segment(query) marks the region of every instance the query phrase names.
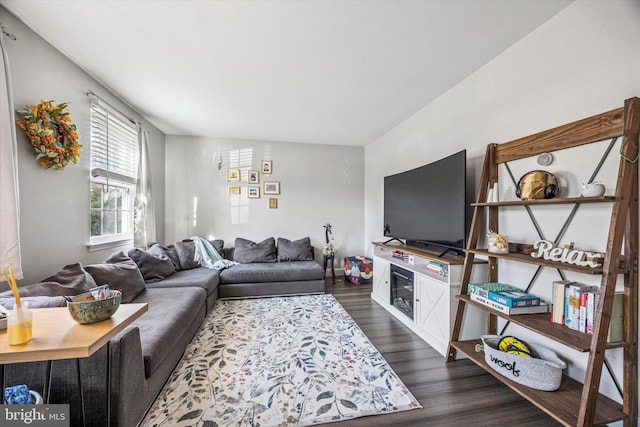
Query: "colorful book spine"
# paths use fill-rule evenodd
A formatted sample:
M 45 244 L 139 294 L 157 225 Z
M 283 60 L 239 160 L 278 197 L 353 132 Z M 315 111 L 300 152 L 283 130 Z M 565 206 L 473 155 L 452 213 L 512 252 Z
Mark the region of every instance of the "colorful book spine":
M 593 334 L 593 330 L 597 305 L 596 304 L 597 294 L 594 292 L 588 292 L 587 295 L 586 318 L 585 327 L 585 332 L 591 335 Z
M 587 314 L 587 304 L 588 296 L 591 292 L 581 292 L 579 296 L 579 323 L 578 330 L 581 332 L 586 332 Z
M 579 299 L 580 291 L 578 286 L 574 284 L 568 287 L 568 307 L 565 324 L 571 329 L 575 330 L 579 330 Z
M 552 309 L 551 322 L 559 324 L 564 324 L 565 314 L 565 297 L 566 289 L 568 285 L 574 283 L 573 281 L 565 280 L 559 281 L 553 281 Z
M 598 286 L 588 286 L 583 284 L 575 283 L 568 286 L 568 312 L 565 317 L 565 323 L 570 329 L 580 331 L 580 293 L 597 290 Z
M 510 307 L 485 298 L 478 294 L 470 294 L 470 298 L 475 301 L 507 315 L 534 314 L 544 313 L 548 312 L 548 306 L 545 304 L 541 304 L 537 306 L 519 307 Z
M 521 291 L 519 289 L 511 285 L 504 284 L 496 282 L 491 282 L 489 283 L 470 283 L 468 286 L 468 294 L 477 294 L 485 298 L 489 298 L 489 292 Z
M 518 307 L 535 306 L 540 305 L 541 301 L 538 297 L 519 291 L 500 292 L 496 292 L 490 291 L 488 295 L 488 299 L 510 307 Z

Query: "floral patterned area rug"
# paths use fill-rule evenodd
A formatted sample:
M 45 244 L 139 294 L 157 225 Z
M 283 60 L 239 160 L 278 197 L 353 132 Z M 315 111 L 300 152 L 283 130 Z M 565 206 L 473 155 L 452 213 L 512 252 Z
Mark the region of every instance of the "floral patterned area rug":
M 186 353 L 143 421 L 141 426 L 304 426 L 413 409 L 422 407 L 341 305 L 330 295 L 305 296 L 236 300 L 219 300 L 188 348 Z

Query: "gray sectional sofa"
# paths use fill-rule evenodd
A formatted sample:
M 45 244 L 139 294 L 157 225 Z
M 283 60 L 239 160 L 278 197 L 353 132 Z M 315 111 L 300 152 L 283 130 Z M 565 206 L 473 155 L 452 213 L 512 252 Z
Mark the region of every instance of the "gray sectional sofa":
M 111 376 L 110 417 L 112 426 L 135 426 L 150 407 L 182 356 L 184 351 L 218 298 L 229 298 L 314 293 L 324 293 L 324 271 L 315 258 L 308 238 L 292 242 L 288 240 L 270 238 L 257 244 L 245 239 L 236 239 L 234 248 L 224 249 L 221 241 L 211 241 L 213 246 L 236 264 L 221 271 L 202 267 L 194 261 L 195 243 L 187 240 L 168 246 L 155 245 L 145 251 L 133 248 L 128 254 L 116 253 L 100 264 L 89 265 L 71 264 L 40 283 L 21 287 L 20 294 L 35 307 L 64 305 L 63 295 L 76 295 L 104 282 L 123 292 L 122 303 L 148 303 L 148 311 L 91 357 L 79 360 L 88 425 L 107 425 L 106 373 L 107 357 L 111 359 Z M 80 425 L 80 403 L 75 360 L 53 361 L 52 391 L 50 397 L 51 403 L 69 403 L 71 408 L 71 425 Z M 39 362 L 8 365 L 4 366 L 4 382 L 6 386 L 24 383 L 37 390 L 43 390 L 45 363 Z M 10 306 L 14 301 L 6 294 L 0 294 L 0 304 Z

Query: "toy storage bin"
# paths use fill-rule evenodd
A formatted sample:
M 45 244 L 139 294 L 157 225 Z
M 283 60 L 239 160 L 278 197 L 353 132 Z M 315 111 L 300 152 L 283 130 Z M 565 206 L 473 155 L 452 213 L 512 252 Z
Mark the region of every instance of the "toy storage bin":
M 497 349 L 499 341 L 504 337 L 493 335 L 481 335 L 486 362 L 490 367 L 503 376 L 517 383 L 536 389 L 546 391 L 552 391 L 557 390 L 560 386 L 562 375 L 562 371 L 567 365 L 552 351 L 542 346 L 534 344 L 528 344 L 529 349 L 539 357 L 537 358 L 530 358 L 504 352 Z

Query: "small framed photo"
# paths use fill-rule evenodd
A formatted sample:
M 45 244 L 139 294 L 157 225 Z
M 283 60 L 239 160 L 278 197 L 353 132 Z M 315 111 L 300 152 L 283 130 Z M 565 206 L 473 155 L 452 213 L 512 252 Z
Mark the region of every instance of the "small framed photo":
M 248 173 L 248 183 L 251 184 L 259 184 L 260 180 L 259 179 L 260 174 L 258 170 L 249 170 Z
M 265 181 L 263 191 L 265 195 L 279 195 L 280 193 L 280 182 L 278 181 Z
M 250 186 L 248 187 L 247 188 L 247 194 L 248 198 L 252 199 L 256 199 L 260 198 L 260 187 L 254 186 Z
M 238 169 L 229 169 L 228 172 L 228 181 L 231 182 L 236 182 L 240 181 L 240 170 Z
M 238 195 L 242 192 L 241 191 L 239 186 L 230 186 L 229 189 L 229 194 L 234 195 Z
M 264 174 L 271 174 L 272 172 L 272 161 L 270 160 L 262 160 L 261 165 L 261 172 Z
M 278 207 L 278 199 L 276 198 L 269 198 L 269 208 L 272 209 L 277 209 Z

